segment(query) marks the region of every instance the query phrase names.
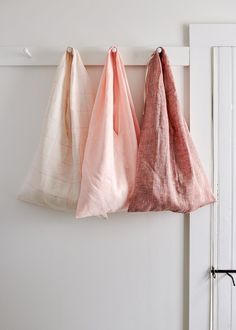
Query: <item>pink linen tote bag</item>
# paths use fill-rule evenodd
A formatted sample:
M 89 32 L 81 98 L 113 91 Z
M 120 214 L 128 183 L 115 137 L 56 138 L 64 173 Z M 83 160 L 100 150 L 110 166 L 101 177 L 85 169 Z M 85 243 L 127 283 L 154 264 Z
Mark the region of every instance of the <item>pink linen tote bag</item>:
M 100 82 L 91 117 L 82 170 L 82 177 L 81 188 L 77 208 L 76 217 L 79 218 L 90 216 L 102 216 L 107 217 L 107 213 L 127 210 L 130 198 L 134 188 L 137 154 L 139 131 L 139 127 L 134 108 L 123 63 L 117 50 L 109 49 L 106 61 Z
M 66 211 L 67 210 L 76 209 L 77 201 L 80 188 L 82 161 L 92 107 L 94 101 L 87 72 L 80 57 L 78 50 L 71 48 L 70 51 L 66 51 L 57 69 L 56 77 L 49 102 L 39 145 L 31 169 L 21 190 L 18 198 L 24 201 L 37 204 L 38 205 Z
M 215 201 L 214 197 L 200 161 L 178 102 L 174 80 L 168 59 L 164 49 L 163 48 L 161 54 L 155 52 L 149 62 L 145 89 L 146 93 L 145 108 L 141 130 L 140 142 L 138 154 L 136 182 L 134 191 L 128 211 L 158 211 L 167 210 L 185 213 L 192 211 L 204 205 Z

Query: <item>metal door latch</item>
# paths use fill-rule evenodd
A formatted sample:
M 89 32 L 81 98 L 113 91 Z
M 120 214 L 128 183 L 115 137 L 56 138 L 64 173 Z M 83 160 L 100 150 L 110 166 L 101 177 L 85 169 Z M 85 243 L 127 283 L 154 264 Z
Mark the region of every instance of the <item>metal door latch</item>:
M 227 275 L 231 278 L 233 286 L 236 286 L 234 278 L 231 274 L 232 273 L 236 273 L 236 270 L 230 269 L 215 269 L 213 266 L 211 269 L 211 273 L 214 279 L 216 278 L 216 274 L 219 273 L 223 273 Z

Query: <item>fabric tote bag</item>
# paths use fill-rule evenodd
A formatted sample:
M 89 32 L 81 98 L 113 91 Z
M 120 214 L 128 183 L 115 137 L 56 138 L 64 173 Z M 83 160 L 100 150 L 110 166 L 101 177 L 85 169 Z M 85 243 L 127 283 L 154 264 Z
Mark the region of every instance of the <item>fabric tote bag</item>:
M 176 212 L 186 213 L 194 210 L 204 205 L 215 201 L 214 197 L 200 161 L 178 102 L 174 80 L 168 59 L 164 49 L 163 48 L 161 53 L 155 52 L 152 57 L 148 65 L 145 90 L 146 94 L 145 106 L 138 153 L 136 183 L 134 193 L 129 207 L 129 211 L 157 211 L 168 210 Z
M 81 188 L 77 207 L 76 218 L 91 216 L 102 216 L 106 217 L 108 213 L 127 210 L 130 198 L 134 188 L 136 164 L 139 133 L 139 127 L 135 112 L 125 71 L 119 52 L 115 49 L 109 49 L 106 61 L 100 82 L 91 117 L 82 170 L 82 177 Z
M 94 101 L 87 72 L 80 57 L 78 50 L 71 48 L 66 51 L 57 69 L 56 77 L 49 102 L 39 145 L 31 169 L 19 194 L 19 199 L 42 206 L 63 210 L 76 209 L 81 179 L 81 172 L 84 150 L 92 107 Z

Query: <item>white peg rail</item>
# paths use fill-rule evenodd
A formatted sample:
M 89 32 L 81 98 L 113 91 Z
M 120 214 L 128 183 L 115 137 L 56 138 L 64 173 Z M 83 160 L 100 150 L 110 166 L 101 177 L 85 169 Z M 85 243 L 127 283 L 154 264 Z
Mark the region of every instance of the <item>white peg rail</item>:
M 0 66 L 57 66 L 62 55 L 68 47 L 58 46 L 33 47 L 27 46 L 0 46 Z M 122 56 L 125 65 L 130 66 L 145 66 L 150 58 L 151 54 L 158 46 L 138 47 L 121 47 L 117 46 Z M 82 58 L 83 62 L 86 66 L 95 66 L 103 65 L 105 61 L 107 51 L 110 47 L 76 47 L 74 48 L 78 48 Z M 167 47 L 163 46 L 166 50 L 172 66 L 189 66 L 189 47 Z

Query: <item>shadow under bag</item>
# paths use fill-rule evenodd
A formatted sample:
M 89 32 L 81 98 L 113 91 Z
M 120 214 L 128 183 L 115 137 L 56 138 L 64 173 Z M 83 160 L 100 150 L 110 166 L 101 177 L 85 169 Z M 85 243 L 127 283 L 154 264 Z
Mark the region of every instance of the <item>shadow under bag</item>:
M 22 200 L 42 206 L 66 211 L 76 208 L 80 187 L 82 163 L 89 122 L 94 99 L 91 90 L 88 74 L 83 64 L 78 51 L 73 48 L 71 52 L 66 51 L 57 69 L 56 77 L 48 106 L 40 141 L 31 169 L 18 197 Z
M 106 217 L 108 213 L 128 210 L 129 201 L 134 189 L 136 164 L 137 156 L 139 132 L 139 127 L 124 67 L 118 51 L 113 52 L 111 48 L 108 52 L 106 61 L 100 82 L 91 117 L 82 170 L 82 178 L 81 187 L 76 214 L 77 218 L 100 215 Z
M 141 211 L 160 211 L 167 210 L 184 213 L 190 212 L 204 205 L 211 203 L 215 201 L 212 191 L 200 161 L 178 102 L 174 80 L 168 59 L 164 49 L 163 48 L 161 53 L 155 52 L 149 62 L 145 88 L 146 96 L 144 112 L 138 154 L 136 179 L 135 188 L 129 208 L 130 212 Z

